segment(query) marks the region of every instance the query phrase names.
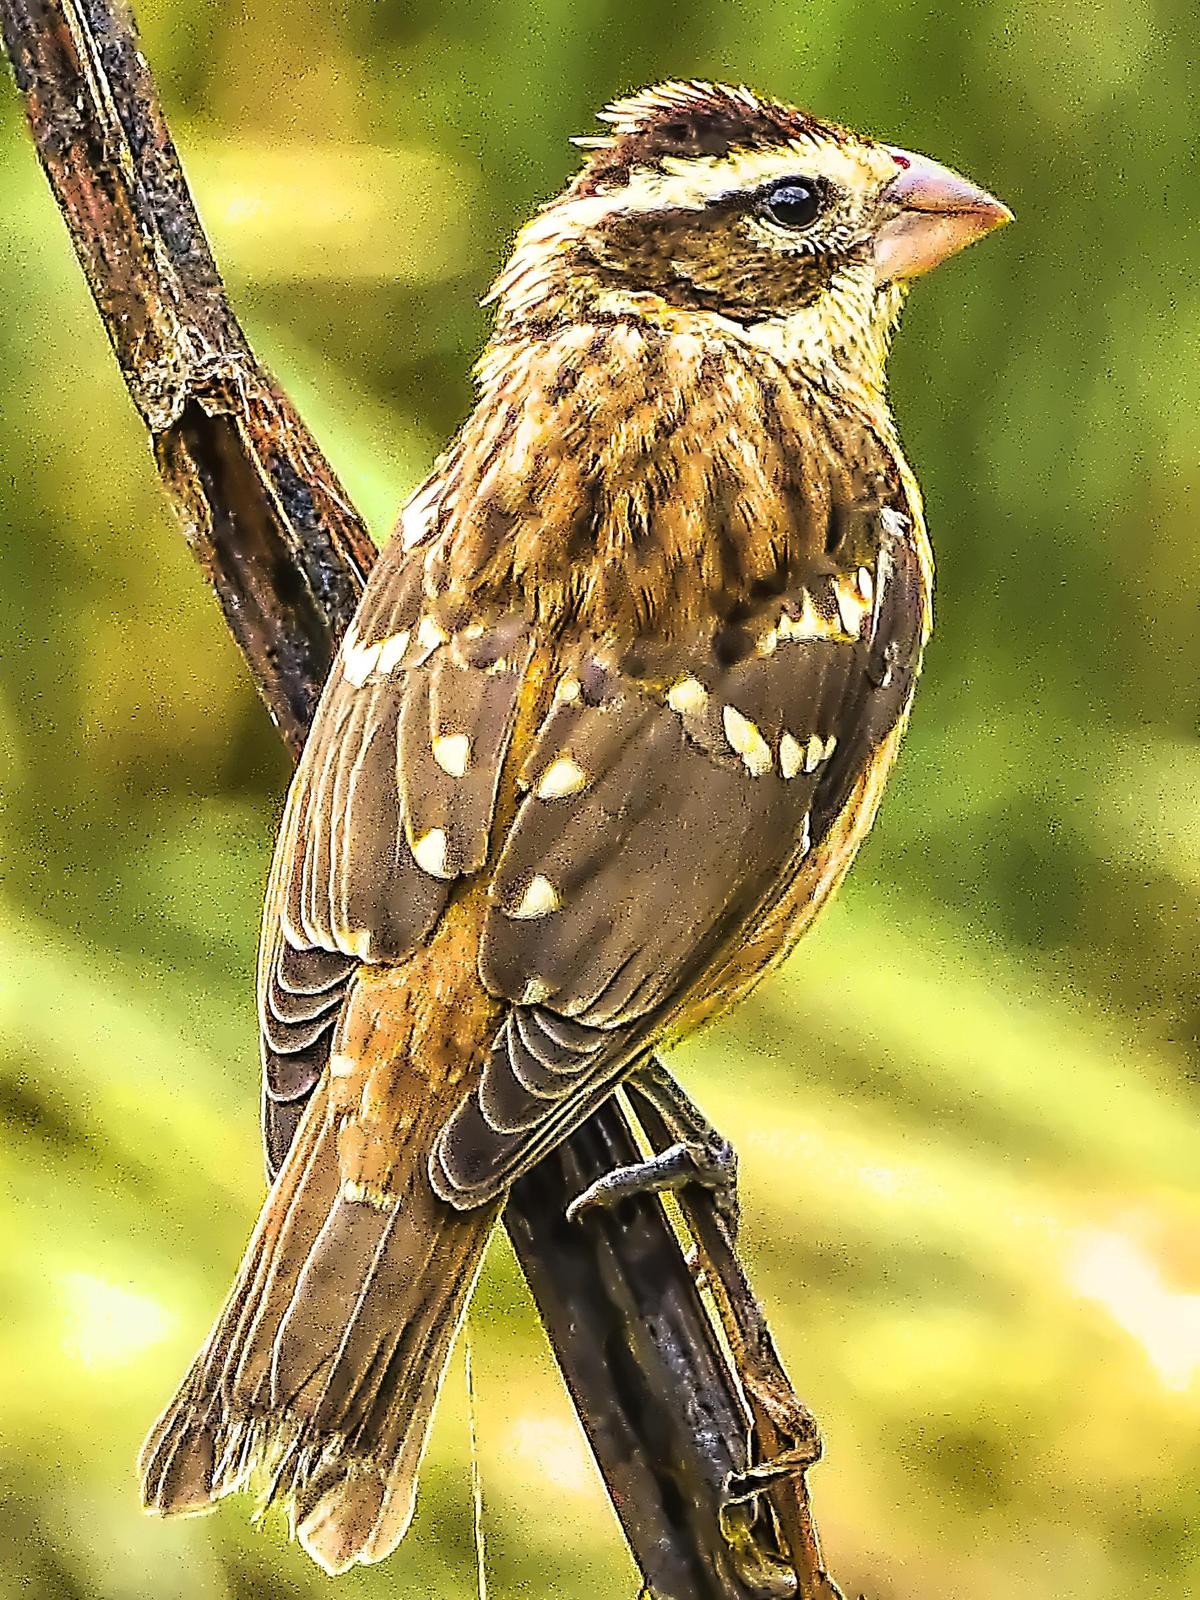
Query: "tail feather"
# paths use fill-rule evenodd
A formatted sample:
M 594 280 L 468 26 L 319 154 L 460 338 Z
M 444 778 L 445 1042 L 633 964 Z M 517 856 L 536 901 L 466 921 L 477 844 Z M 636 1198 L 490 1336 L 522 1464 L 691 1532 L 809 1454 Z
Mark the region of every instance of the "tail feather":
M 283 1503 L 304 1549 L 329 1573 L 383 1558 L 402 1538 L 413 1515 L 417 1476 L 442 1378 L 498 1211 L 497 1204 L 458 1213 L 433 1195 L 422 1163 L 415 1164 L 403 1194 L 386 1196 L 343 1183 L 337 1153 L 337 1121 L 323 1084 L 314 1095 L 286 1161 L 268 1198 L 226 1305 L 181 1387 L 145 1442 L 140 1463 L 146 1508 L 163 1514 L 198 1512 L 257 1477 L 265 1484 L 265 1500 Z

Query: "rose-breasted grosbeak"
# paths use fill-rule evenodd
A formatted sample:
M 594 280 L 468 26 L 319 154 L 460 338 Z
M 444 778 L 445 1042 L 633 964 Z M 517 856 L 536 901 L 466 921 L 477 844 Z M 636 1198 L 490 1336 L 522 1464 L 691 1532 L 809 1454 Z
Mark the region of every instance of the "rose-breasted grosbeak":
M 275 1180 L 226 1308 L 143 1454 L 147 1504 L 162 1512 L 199 1510 L 264 1466 L 306 1549 L 330 1572 L 387 1555 L 406 1530 L 437 1386 L 507 1187 L 663 1046 L 738 999 L 789 950 L 844 874 L 869 827 L 897 749 L 930 625 L 931 562 L 919 497 L 884 398 L 884 360 L 908 280 L 1009 218 L 1001 203 L 944 168 L 734 87 L 675 82 L 614 104 L 576 179 L 525 227 L 491 293 L 497 327 L 477 369 L 478 405 L 403 513 L 343 644 L 290 790 L 267 893 L 258 976 L 267 1154 Z

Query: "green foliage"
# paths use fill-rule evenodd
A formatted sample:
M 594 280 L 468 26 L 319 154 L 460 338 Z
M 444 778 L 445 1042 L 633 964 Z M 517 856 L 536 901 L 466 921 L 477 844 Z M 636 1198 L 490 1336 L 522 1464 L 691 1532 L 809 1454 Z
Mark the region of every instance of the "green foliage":
M 1091 1600 L 1200 1590 L 1200 1149 L 1194 1072 L 1200 859 L 1194 508 L 1200 491 L 1200 400 L 1194 224 L 1199 193 L 1195 15 L 1169 0 L 760 4 L 717 8 L 449 0 L 404 6 L 161 1 L 140 18 L 185 163 L 247 329 L 298 400 L 379 534 L 464 410 L 484 320 L 476 305 L 514 227 L 572 166 L 567 141 L 612 94 L 666 75 L 740 78 L 956 164 L 1013 204 L 1019 224 L 917 287 L 894 360 L 893 399 L 926 494 L 939 560 L 939 624 L 905 757 L 864 861 L 822 928 L 748 1008 L 680 1054 L 685 1078 L 742 1149 L 748 1250 L 800 1387 L 824 1423 L 830 1456 L 813 1481 L 832 1570 L 876 1600 Z M 137 1443 L 216 1309 L 260 1195 L 250 983 L 258 905 L 287 765 L 173 524 L 9 91 L 0 105 L 0 858 L 0 1101 L 5 1249 L 0 1254 L 1 1594 L 126 1600 L 317 1594 L 324 1584 L 271 1524 L 255 1535 L 240 1504 L 203 1521 L 159 1526 L 140 1518 L 131 1467 Z M 472 1319 L 492 1597 L 634 1594 L 627 1559 L 505 1249 L 495 1248 Z M 345 1595 L 474 1594 L 462 1367 L 449 1380 L 414 1537 L 386 1567 L 342 1580 Z

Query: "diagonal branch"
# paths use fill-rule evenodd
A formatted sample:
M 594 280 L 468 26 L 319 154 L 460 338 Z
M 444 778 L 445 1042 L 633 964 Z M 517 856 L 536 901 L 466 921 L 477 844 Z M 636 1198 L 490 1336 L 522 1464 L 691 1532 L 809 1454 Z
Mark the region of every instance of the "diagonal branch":
M 135 405 L 151 435 L 161 479 L 283 739 L 298 753 L 337 646 L 375 557 L 375 546 L 313 438 L 273 378 L 259 365 L 232 311 L 182 174 L 130 13 L 116 0 L 0 0 L 5 44 L 40 157 Z M 758 1498 L 727 1509 L 727 1484 L 754 1485 L 751 1432 L 768 1455 L 787 1450 L 770 1394 L 751 1376 L 743 1386 L 726 1350 L 739 1348 L 737 1308 L 753 1302 L 740 1263 L 696 1211 L 693 1226 L 729 1336 L 728 1344 L 699 1291 L 679 1238 L 658 1201 L 640 1197 L 581 1228 L 564 1220 L 567 1202 L 605 1172 L 639 1158 L 628 1116 L 612 1101 L 513 1190 L 505 1223 L 648 1591 L 662 1600 L 744 1600 L 772 1596 L 833 1600 L 837 1592 L 821 1569 L 802 1473 L 778 1480 L 769 1511 Z M 791 1394 L 770 1346 L 775 1381 Z

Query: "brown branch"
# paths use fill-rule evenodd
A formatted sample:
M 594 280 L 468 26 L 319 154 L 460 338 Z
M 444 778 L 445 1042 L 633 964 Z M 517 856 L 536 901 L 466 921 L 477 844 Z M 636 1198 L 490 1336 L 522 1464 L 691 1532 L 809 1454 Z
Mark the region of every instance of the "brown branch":
M 231 309 L 185 182 L 128 11 L 109 0 L 0 0 L 5 44 L 40 156 L 135 405 L 151 435 L 161 478 L 273 719 L 293 754 L 299 750 L 340 637 L 356 605 L 376 550 L 322 453 L 278 385 L 256 360 Z M 640 1198 L 578 1226 L 564 1220 L 567 1202 L 599 1176 L 639 1155 L 630 1124 L 614 1101 L 514 1188 L 505 1223 L 647 1588 L 662 1600 L 733 1600 L 790 1595 L 829 1600 L 837 1594 L 823 1574 L 802 1476 L 771 1476 L 771 1513 L 758 1495 L 726 1508 L 727 1484 L 754 1490 L 750 1419 L 767 1456 L 797 1445 L 797 1462 L 814 1459 L 787 1419 L 807 1419 L 786 1382 L 762 1322 L 747 1343 L 745 1313 L 754 1304 L 740 1264 L 701 1202 L 689 1212 L 746 1385 L 744 1390 L 662 1205 Z

